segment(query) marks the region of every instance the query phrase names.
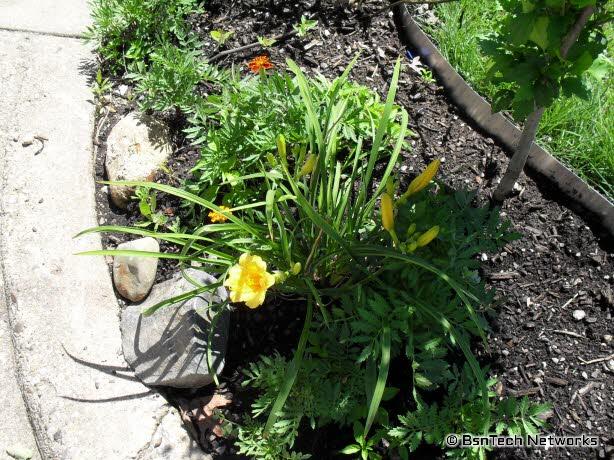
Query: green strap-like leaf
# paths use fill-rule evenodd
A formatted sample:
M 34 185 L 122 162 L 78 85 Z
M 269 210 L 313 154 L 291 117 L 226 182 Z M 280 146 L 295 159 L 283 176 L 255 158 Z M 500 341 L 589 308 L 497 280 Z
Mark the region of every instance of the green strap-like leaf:
M 389 327 L 385 326 L 382 331 L 381 344 L 381 359 L 379 367 L 378 376 L 373 392 L 369 399 L 369 408 L 363 435 L 366 440 L 366 438 L 374 420 L 380 405 L 387 381 L 390 361 L 391 341 L 391 332 Z
M 311 326 L 314 299 L 310 296 L 307 300 L 307 310 L 303 327 L 299 342 L 292 361 L 288 367 L 281 388 L 273 405 L 264 429 L 264 435 L 268 434 L 275 423 L 289 395 L 301 365 L 303 356 Z

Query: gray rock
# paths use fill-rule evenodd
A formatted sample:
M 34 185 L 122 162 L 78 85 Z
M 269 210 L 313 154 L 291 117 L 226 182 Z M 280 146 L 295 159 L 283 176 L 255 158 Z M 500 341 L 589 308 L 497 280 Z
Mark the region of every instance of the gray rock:
M 212 292 L 204 292 L 189 300 L 166 306 L 160 309 L 151 316 L 141 316 L 141 308 L 147 308 L 170 298 L 195 289 L 195 286 L 179 274 L 171 279 L 154 286 L 147 300 L 141 305 L 130 305 L 122 311 L 121 323 L 122 343 L 125 358 L 137 375 L 145 384 L 153 386 L 167 386 L 183 388 L 196 388 L 204 386 L 212 382 L 213 376 L 208 367 L 207 354 L 209 347 L 209 334 L 211 345 L 210 350 L 212 367 L 218 375 L 223 370 L 229 323 L 229 315 L 226 309 L 214 318 L 209 307 L 211 303 L 217 304 L 227 299 L 227 292 L 223 287 L 219 287 Z M 207 273 L 194 269 L 189 269 L 185 272 L 195 281 L 202 285 L 214 283 L 216 279 Z M 211 323 L 214 328 L 210 335 Z
M 111 130 L 108 137 L 105 166 L 109 180 L 114 181 L 124 180 L 141 181 L 149 181 L 153 180 L 158 169 L 166 161 L 173 150 L 169 140 L 169 136 L 166 126 L 150 117 L 130 113 L 116 124 Z M 110 185 L 110 191 L 111 199 L 116 206 L 125 209 L 133 192 L 133 188 L 122 186 Z
M 113 262 L 113 278 L 114 284 L 118 292 L 125 298 L 134 302 L 142 301 L 146 297 L 153 285 L 155 279 L 158 262 L 158 258 L 129 256 L 115 256 Z M 117 250 L 135 250 L 153 252 L 159 252 L 160 248 L 156 239 L 150 237 L 146 237 L 119 244 Z

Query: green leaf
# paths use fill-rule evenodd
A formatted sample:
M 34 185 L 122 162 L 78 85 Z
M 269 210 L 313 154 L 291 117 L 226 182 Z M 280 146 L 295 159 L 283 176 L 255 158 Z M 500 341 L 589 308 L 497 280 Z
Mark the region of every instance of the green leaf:
M 550 8 L 558 8 L 558 9 L 562 8 L 565 4 L 566 0 L 546 0 L 546 6 Z
M 304 324 L 297 348 L 292 361 L 288 367 L 282 384 L 276 399 L 269 414 L 264 430 L 264 435 L 268 434 L 278 418 L 289 395 L 297 375 L 302 362 L 303 356 L 310 330 L 313 313 L 313 305 L 314 299 L 308 296 L 307 305 L 307 309 Z
M 528 0 L 523 0 L 521 1 L 522 5 L 522 12 L 524 13 L 528 13 L 532 12 L 535 8 L 535 5 L 532 1 Z M 516 2 L 510 2 L 512 5 Z
M 513 45 L 518 46 L 522 45 L 528 41 L 532 32 L 534 28 L 536 17 L 531 14 L 524 14 L 520 15 L 511 22 L 510 38 Z
M 533 90 L 531 86 L 521 86 L 517 92 L 512 102 L 512 107 L 514 118 L 519 121 L 523 120 L 531 113 L 535 110 L 535 102 Z
M 588 70 L 588 74 L 598 80 L 604 80 L 614 69 L 614 65 L 613 61 L 609 58 L 602 54 L 597 57 L 591 66 Z
M 221 45 L 223 45 L 234 33 L 233 31 L 215 30 L 211 30 L 210 34 L 213 40 L 217 42 Z
M 361 447 L 356 444 L 352 444 L 347 446 L 341 450 L 340 451 L 341 454 L 350 455 L 358 452 L 361 451 Z
M 155 313 L 159 309 L 168 306 L 176 304 L 181 303 L 198 295 L 204 292 L 211 291 L 221 286 L 221 282 L 201 286 L 198 288 L 164 300 L 154 305 L 147 308 L 143 308 L 140 313 L 144 316 L 149 316 Z
M 563 92 L 563 94 L 567 97 L 574 95 L 582 99 L 587 100 L 590 98 L 590 92 L 589 90 L 580 77 L 569 77 L 561 80 L 561 85 Z
M 596 4 L 596 0 L 571 0 L 571 4 L 575 7 L 580 9 L 585 7 L 588 6 L 595 6 Z
M 318 21 L 314 20 L 307 19 L 307 17 L 303 15 L 299 24 L 292 25 L 293 27 L 299 37 L 305 37 L 309 31 L 316 27 L 317 27 Z
M 388 401 L 394 398 L 399 392 L 399 388 L 391 387 L 386 387 L 383 394 L 382 399 L 382 401 Z
M 382 350 L 377 381 L 372 394 L 370 397 L 370 401 L 367 419 L 365 423 L 364 436 L 366 438 L 377 413 L 385 389 L 385 385 L 387 380 L 390 361 L 391 333 L 390 328 L 386 326 L 383 329 L 381 343 L 381 350 Z
M 593 65 L 594 59 L 592 55 L 589 51 L 585 51 L 574 61 L 571 71 L 572 73 L 579 76 L 580 75 L 587 70 Z
M 549 44 L 548 35 L 548 27 L 551 19 L 547 16 L 541 16 L 536 18 L 531 32 L 529 38 L 529 39 L 535 43 L 543 50 L 547 49 Z
M 272 46 L 278 41 L 274 38 L 273 38 L 262 36 L 258 36 L 257 39 L 261 46 L 265 48 L 267 48 Z
M 538 106 L 543 107 L 549 107 L 554 101 L 558 97 L 559 91 L 559 87 L 554 82 L 550 81 L 540 82 L 535 86 L 535 101 Z
M 431 381 L 423 375 L 418 373 L 414 373 L 414 380 L 417 386 L 421 388 L 426 389 L 432 386 L 433 385 Z

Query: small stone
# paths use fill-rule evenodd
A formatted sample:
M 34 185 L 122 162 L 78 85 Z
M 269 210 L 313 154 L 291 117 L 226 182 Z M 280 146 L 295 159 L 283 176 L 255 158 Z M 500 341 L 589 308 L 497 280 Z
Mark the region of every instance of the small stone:
M 604 342 L 608 344 L 612 342 L 613 338 L 613 336 L 609 334 L 607 334 L 603 336 L 603 338 Z
M 584 310 L 574 310 L 573 313 L 574 320 L 575 319 L 579 321 L 585 318 L 586 314 Z
M 173 151 L 169 138 L 168 130 L 163 124 L 148 116 L 141 116 L 131 113 L 122 119 L 112 128 L 107 140 L 107 148 L 105 166 L 109 181 L 116 181 L 126 180 L 135 181 L 149 181 L 153 180 L 159 168 L 167 159 Z M 133 188 L 119 185 L 110 185 L 110 193 L 113 203 L 121 209 L 125 209 L 133 192 Z
M 582 371 L 581 376 L 586 380 L 588 380 L 588 374 L 584 371 Z
M 587 318 L 586 317 L 586 322 L 590 324 L 593 324 L 597 322 L 597 318 L 592 316 Z
M 218 287 L 211 292 L 206 291 L 186 301 L 162 307 L 150 316 L 141 316 L 141 310 L 155 305 L 160 302 L 195 289 L 195 286 L 180 274 L 176 274 L 173 278 L 155 285 L 146 301 L 141 305 L 130 305 L 122 311 L 121 320 L 122 345 L 125 358 L 140 379 L 148 386 L 166 386 L 182 388 L 200 388 L 214 381 L 208 365 L 208 351 L 213 368 L 217 374 L 221 373 L 224 365 L 229 323 L 229 312 L 224 308 L 214 319 L 210 309 L 211 304 L 219 304 L 227 300 L 227 293 L 224 287 Z M 208 285 L 218 282 L 214 277 L 200 270 L 188 269 L 185 274 L 201 285 Z M 210 331 L 213 323 L 214 330 Z
M 34 454 L 32 450 L 22 446 L 14 446 L 6 449 L 6 454 L 12 458 L 18 460 L 28 460 L 32 458 Z
M 155 279 L 158 262 L 158 258 L 148 257 L 126 256 L 115 256 L 113 262 L 113 276 L 114 284 L 118 292 L 125 298 L 134 302 L 138 302 L 144 299 L 152 287 Z M 160 248 L 158 243 L 154 238 L 146 237 L 117 245 L 117 250 L 132 250 L 152 252 L 159 252 Z
M 150 442 L 139 451 L 138 458 L 142 460 L 178 459 L 187 460 L 207 460 L 212 459 L 210 455 L 202 451 L 198 444 L 190 437 L 187 430 L 183 427 L 182 418 L 174 408 L 169 408 L 169 411 L 162 418 L 156 428 Z
M 502 352 L 502 353 L 504 356 L 508 356 L 510 354 L 509 350 L 505 349 Z
M 552 362 L 556 364 L 558 364 L 560 360 L 558 359 L 560 358 L 551 358 Z
M 614 359 L 609 359 L 611 360 L 608 360 L 606 365 L 609 372 L 614 373 Z

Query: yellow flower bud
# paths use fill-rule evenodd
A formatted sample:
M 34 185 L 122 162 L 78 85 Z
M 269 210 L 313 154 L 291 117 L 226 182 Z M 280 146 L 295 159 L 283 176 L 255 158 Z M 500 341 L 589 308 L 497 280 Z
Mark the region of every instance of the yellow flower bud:
M 394 211 L 393 202 L 391 196 L 387 193 L 383 193 L 381 197 L 381 208 L 382 224 L 385 229 L 390 232 L 394 230 Z
M 283 272 L 278 270 L 276 271 L 274 271 L 273 275 L 275 279 L 275 284 L 281 284 L 285 282 L 288 276 L 287 272 Z
M 277 162 L 274 156 L 271 152 L 268 152 L 266 155 L 267 161 L 269 162 L 270 166 L 274 168 L 275 167 L 277 166 Z
M 299 173 L 299 177 L 309 174 L 314 170 L 318 160 L 318 155 L 310 154 L 309 154 Z
M 287 163 L 287 158 L 286 143 L 285 138 L 283 134 L 279 134 L 276 139 L 276 142 L 279 155 L 284 165 Z
M 301 272 L 302 268 L 302 264 L 300 262 L 296 262 L 293 266 L 291 270 L 291 271 L 293 275 L 297 275 Z
M 440 165 L 440 160 L 436 159 L 428 165 L 424 171 L 411 182 L 407 190 L 403 195 L 403 198 L 406 198 L 420 191 L 426 187 L 432 180 L 436 174 Z
M 417 238 L 416 242 L 419 247 L 421 247 L 425 246 L 431 242 L 432 240 L 436 238 L 439 233 L 440 229 L 440 227 L 438 226 L 434 226 L 424 233 Z
M 407 236 L 409 237 L 413 235 L 416 229 L 416 225 L 417 224 L 413 223 L 408 227 L 407 232 Z
M 408 244 L 407 243 L 406 248 L 407 252 L 412 253 L 417 249 L 418 245 L 416 242 L 412 242 Z

